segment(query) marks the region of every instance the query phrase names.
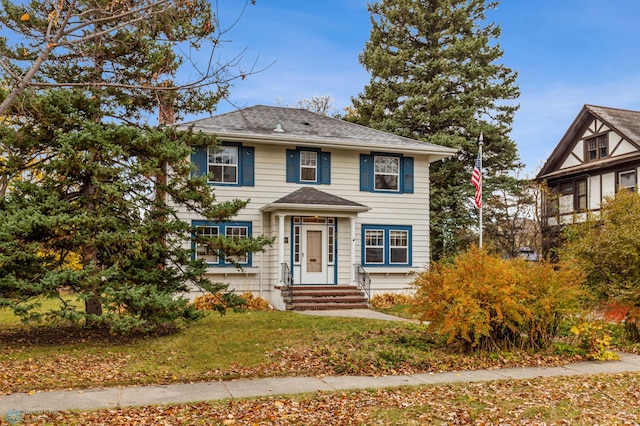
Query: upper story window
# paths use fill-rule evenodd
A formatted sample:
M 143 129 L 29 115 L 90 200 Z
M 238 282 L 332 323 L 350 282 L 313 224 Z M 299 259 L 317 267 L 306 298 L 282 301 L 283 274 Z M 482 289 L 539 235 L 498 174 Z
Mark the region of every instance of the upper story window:
M 382 190 L 399 191 L 400 158 L 392 156 L 386 156 L 376 155 L 374 158 L 374 190 Z
M 238 146 L 217 146 L 208 148 L 208 166 L 209 182 L 215 183 L 234 184 L 238 183 Z
M 632 191 L 636 191 L 637 180 L 636 173 L 635 169 L 630 171 L 626 171 L 618 172 L 618 189 L 627 189 Z
M 200 175 L 208 175 L 208 182 L 213 185 L 224 186 L 254 186 L 254 147 L 245 146 L 240 143 L 232 143 L 222 142 L 219 145 L 207 148 L 203 147 L 197 147 L 190 158 L 196 167 L 196 173 Z
M 303 147 L 299 147 L 294 150 L 290 149 L 286 150 L 286 181 L 289 182 L 309 184 L 331 184 L 331 156 L 329 152 L 324 152 L 317 148 Z
M 318 153 L 311 151 L 300 151 L 300 180 L 304 182 L 317 182 L 317 161 Z
M 226 256 L 215 248 L 215 245 L 203 243 L 202 239 L 214 239 L 220 236 L 236 239 L 249 238 L 251 235 L 251 222 L 230 222 L 214 223 L 203 221 L 193 221 L 196 236 L 193 243 L 194 255 L 196 259 L 202 259 L 210 266 L 234 266 L 236 263 L 244 266 L 250 266 L 251 260 L 250 252 L 237 256 Z
M 413 193 L 414 189 L 414 178 L 413 174 L 414 168 L 412 157 L 405 157 L 401 155 L 381 153 L 373 153 L 369 154 L 361 154 L 360 159 L 360 191 L 380 192 Z
M 585 140 L 587 152 L 587 161 L 594 161 L 608 157 L 608 134 L 604 134 L 591 138 Z

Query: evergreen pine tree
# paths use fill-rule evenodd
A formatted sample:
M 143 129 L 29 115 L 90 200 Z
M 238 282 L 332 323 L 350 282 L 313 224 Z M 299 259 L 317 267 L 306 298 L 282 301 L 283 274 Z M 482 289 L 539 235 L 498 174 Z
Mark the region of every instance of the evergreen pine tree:
M 0 200 L 0 306 L 7 306 L 26 319 L 39 317 L 32 308 L 35 296 L 57 297 L 61 305 L 45 315 L 93 324 L 106 324 L 121 331 L 151 329 L 159 325 L 198 317 L 184 298 L 175 296 L 191 283 L 214 292 L 226 287 L 203 279 L 204 263 L 192 260 L 190 248 L 194 233 L 189 224 L 176 219 L 176 205 L 183 204 L 212 221 L 227 221 L 247 204 L 240 199 L 218 204 L 204 177 L 193 177 L 189 158 L 192 147 L 214 145 L 214 137 L 176 131 L 171 127 L 150 127 L 145 122 L 160 109 L 166 119 L 173 114 L 212 110 L 230 86 L 229 64 L 219 64 L 218 81 L 200 80 L 176 86 L 180 65 L 186 58 L 177 52 L 217 41 L 215 19 L 208 0 L 154 2 L 169 5 L 166 10 L 132 22 L 127 15 L 115 21 L 112 6 L 125 11 L 141 3 L 78 0 L 63 3 L 78 29 L 73 42 L 50 51 L 30 83 L 8 110 L 0 137 L 2 148 L 0 170 L 4 183 L 4 195 Z M 5 78 L 23 74 L 19 66 L 25 58 L 37 61 L 39 45 L 60 22 L 51 13 L 52 2 L 35 0 L 26 5 L 4 2 L 0 22 L 24 37 L 17 45 L 8 46 L 6 39 L 0 46 L 14 71 Z M 212 246 L 228 257 L 262 249 L 269 240 L 262 237 L 240 240 L 221 238 L 198 242 Z M 65 290 L 84 302 L 84 309 L 79 309 L 60 294 Z
M 467 231 L 477 223 L 477 210 L 471 206 L 474 188 L 469 183 L 478 148 L 479 134 L 484 134 L 484 193 L 490 193 L 493 189 L 513 187 L 517 182 L 506 173 L 521 166 L 515 144 L 508 136 L 517 106 L 510 103 L 519 96 L 515 72 L 499 63 L 503 53 L 497 42 L 500 32 L 499 26 L 486 20 L 485 12 L 496 7 L 498 3 L 481 0 L 382 0 L 369 4 L 372 28 L 370 38 L 360 56 L 360 61 L 371 74 L 371 80 L 362 93 L 352 100 L 355 110 L 355 120 L 361 124 L 408 137 L 459 149 L 458 154 L 452 158 L 431 165 L 431 257 L 435 259 L 451 255 L 476 238 Z

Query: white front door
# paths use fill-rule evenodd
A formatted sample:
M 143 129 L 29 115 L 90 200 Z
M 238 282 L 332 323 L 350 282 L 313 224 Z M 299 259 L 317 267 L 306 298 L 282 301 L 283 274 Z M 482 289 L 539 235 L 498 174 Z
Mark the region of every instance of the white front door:
M 301 254 L 301 284 L 327 284 L 327 229 L 325 225 L 304 225 L 302 229 Z

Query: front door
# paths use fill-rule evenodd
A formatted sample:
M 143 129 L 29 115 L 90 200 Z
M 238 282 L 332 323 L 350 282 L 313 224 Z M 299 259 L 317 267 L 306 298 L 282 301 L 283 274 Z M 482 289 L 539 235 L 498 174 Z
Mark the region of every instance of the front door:
M 327 247 L 326 226 L 322 225 L 307 225 L 302 227 L 301 256 L 301 284 L 314 284 L 327 283 Z

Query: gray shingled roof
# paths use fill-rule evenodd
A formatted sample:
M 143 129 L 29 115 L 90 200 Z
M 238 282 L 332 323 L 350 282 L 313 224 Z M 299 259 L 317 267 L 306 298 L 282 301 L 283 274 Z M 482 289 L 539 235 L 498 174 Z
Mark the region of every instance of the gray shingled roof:
M 324 192 L 312 187 L 303 187 L 265 206 L 262 210 L 272 210 L 280 208 L 288 208 L 293 207 L 302 208 L 306 206 L 324 206 L 329 209 L 335 209 L 360 212 L 369 210 L 369 207 L 353 201 Z
M 540 181 L 548 178 L 565 175 L 568 171 L 560 169 L 562 163 L 569 153 L 575 143 L 581 136 L 586 126 L 595 118 L 599 119 L 640 149 L 640 111 L 636 111 L 590 105 L 586 104 L 582 109 L 539 172 L 536 179 Z M 606 160 L 572 167 L 572 173 L 578 173 L 586 170 L 595 169 L 621 161 L 628 161 L 633 156 L 627 155 L 619 158 L 610 158 Z
M 627 138 L 631 142 L 640 145 L 640 111 L 627 110 L 589 105 L 585 105 L 585 108 Z
M 362 207 L 366 206 L 310 187 L 303 187 L 273 202 L 273 203 L 284 204 L 300 204 L 323 205 L 345 206 Z
M 178 124 L 177 127 L 183 129 L 193 126 L 195 130 L 218 135 L 221 139 L 230 135 L 253 137 L 257 139 L 280 141 L 304 142 L 313 143 L 321 145 L 330 144 L 338 146 L 380 149 L 409 150 L 433 155 L 435 159 L 445 158 L 455 153 L 455 149 L 427 143 L 376 130 L 342 120 L 329 117 L 302 109 L 258 105 L 252 107 L 190 122 Z M 274 130 L 279 123 L 284 132 L 278 132 Z

